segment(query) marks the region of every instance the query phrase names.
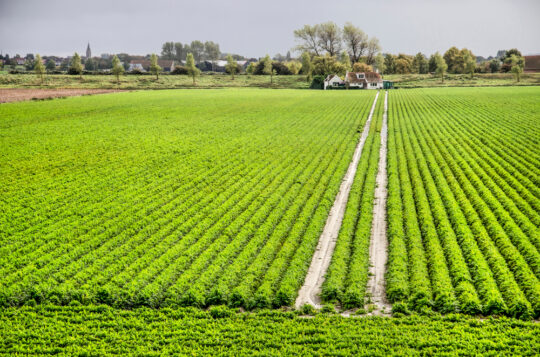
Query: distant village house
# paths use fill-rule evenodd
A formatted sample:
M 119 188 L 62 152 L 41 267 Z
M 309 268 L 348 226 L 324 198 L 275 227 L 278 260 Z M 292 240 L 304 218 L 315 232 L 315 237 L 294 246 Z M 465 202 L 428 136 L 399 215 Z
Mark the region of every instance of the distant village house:
M 142 72 L 144 72 L 149 71 L 151 63 L 150 60 L 132 60 L 131 62 L 130 60 L 128 71 L 138 70 Z M 158 60 L 158 64 L 162 69 L 165 72 L 170 72 L 174 70 L 175 66 L 175 61 L 173 60 Z

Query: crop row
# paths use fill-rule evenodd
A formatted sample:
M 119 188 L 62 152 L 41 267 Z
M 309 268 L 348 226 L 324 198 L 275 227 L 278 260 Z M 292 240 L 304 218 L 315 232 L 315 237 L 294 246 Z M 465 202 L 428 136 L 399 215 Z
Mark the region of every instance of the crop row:
M 513 154 L 495 157 L 494 141 L 482 146 L 476 131 L 494 127 L 493 134 L 507 125 L 504 112 L 486 114 L 480 97 L 476 97 L 476 103 L 454 93 L 410 91 L 406 93 L 392 93 L 389 112 L 388 206 L 389 261 L 387 275 L 387 295 L 392 302 L 407 301 L 412 309 L 421 309 L 429 305 L 442 312 L 456 311 L 490 314 L 504 313 L 525 318 L 540 315 L 540 297 L 538 240 L 537 211 L 533 208 L 537 200 L 534 193 L 520 185 L 521 181 L 512 180 L 506 166 L 534 161 L 520 145 L 499 151 Z M 489 133 L 482 140 L 493 139 Z M 499 165 L 490 165 L 488 158 Z M 526 158 L 514 161 L 519 155 Z M 517 137 L 516 141 L 527 141 Z M 472 89 L 468 94 L 474 97 Z M 476 112 L 475 105 L 481 107 Z

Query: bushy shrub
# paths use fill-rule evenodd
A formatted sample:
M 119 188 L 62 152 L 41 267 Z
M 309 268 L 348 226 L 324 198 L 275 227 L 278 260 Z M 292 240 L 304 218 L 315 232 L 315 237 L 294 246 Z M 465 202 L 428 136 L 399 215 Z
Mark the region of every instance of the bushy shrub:
M 324 87 L 324 81 L 325 77 L 321 75 L 315 75 L 313 79 L 310 86 L 310 89 L 323 89 Z
M 129 72 L 128 73 L 128 74 L 137 75 L 143 75 L 144 73 L 144 72 L 137 68 L 135 68 Z
M 171 74 L 176 75 L 187 75 L 188 73 L 188 69 L 183 66 L 177 65 L 171 72 Z
M 272 68 L 276 73 L 278 75 L 290 75 L 292 74 L 290 70 L 284 63 L 278 62 L 273 62 L 272 64 Z

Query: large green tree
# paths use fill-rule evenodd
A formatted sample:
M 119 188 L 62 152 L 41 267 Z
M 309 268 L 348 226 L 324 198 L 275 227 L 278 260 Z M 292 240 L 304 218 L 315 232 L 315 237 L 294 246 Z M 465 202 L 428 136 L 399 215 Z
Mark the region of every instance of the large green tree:
M 120 61 L 118 57 L 115 55 L 112 60 L 112 73 L 116 76 L 117 82 L 118 84 L 120 75 L 124 73 L 125 70 Z
M 375 66 L 378 70 L 380 74 L 384 74 L 386 69 L 385 66 L 385 58 L 382 53 L 378 53 L 376 57 L 374 62 Z
M 448 66 L 445 61 L 443 57 L 437 51 L 434 55 L 434 59 L 436 64 L 436 69 L 435 71 L 437 75 L 441 78 L 442 83 L 444 83 L 444 77 L 446 72 L 448 68 Z
M 227 61 L 226 70 L 231 76 L 232 80 L 234 80 L 234 77 L 237 71 L 237 67 L 238 67 L 237 63 L 230 54 L 227 57 Z
M 158 62 L 158 57 L 156 54 L 152 54 L 150 60 L 150 72 L 156 76 L 156 80 L 160 79 L 159 78 L 159 74 L 161 73 L 162 69 L 159 65 Z
M 344 75 L 347 70 L 345 66 L 341 62 L 337 61 L 336 56 L 330 56 L 328 52 L 323 56 L 315 56 L 313 59 L 313 74 L 318 75 L 326 76 L 332 74 Z
M 49 58 L 46 63 L 46 67 L 47 71 L 51 71 L 55 70 L 56 66 L 55 62 L 54 60 Z
M 196 76 L 197 78 L 200 74 L 200 70 L 196 67 L 194 57 L 192 53 L 188 53 L 186 59 L 186 68 L 189 76 L 191 76 L 193 81 L 193 85 L 196 85 Z
M 41 57 L 38 53 L 35 58 L 35 61 L 34 70 L 36 74 L 40 79 L 43 84 L 43 76 L 45 72 L 45 67 L 43 64 L 43 62 Z
M 273 83 L 273 76 L 274 72 L 272 66 L 272 61 L 269 55 L 267 54 L 261 61 L 263 64 L 263 71 L 262 69 L 263 74 L 269 75 L 271 76 L 270 81 L 271 79 L 271 83 Z
M 89 71 L 93 71 L 97 68 L 96 67 L 94 60 L 92 58 L 88 58 L 88 60 L 87 58 L 84 65 L 85 69 L 85 70 Z
M 476 67 L 476 60 L 469 51 L 467 51 L 463 53 L 463 59 L 464 73 L 470 74 L 470 79 L 474 78 L 474 74 Z
M 448 72 L 451 73 L 457 73 L 460 53 L 459 49 L 454 46 L 450 48 L 444 53 L 443 58 L 448 67 Z
M 83 69 L 80 56 L 76 51 L 71 59 L 68 70 L 68 73 L 73 74 L 79 74 L 81 79 L 82 79 L 82 73 Z
M 412 72 L 415 73 L 424 74 L 428 72 L 428 61 L 425 56 L 422 53 L 418 52 L 413 59 L 412 64 Z
M 301 57 L 302 67 L 301 65 L 301 70 L 302 74 L 306 75 L 306 80 L 311 83 L 312 78 L 313 66 L 310 55 L 308 52 L 304 52 Z
M 510 58 L 511 67 L 511 71 L 515 76 L 517 82 L 520 82 L 520 78 L 523 71 L 525 65 L 525 61 L 524 57 L 515 55 L 516 54 L 512 54 Z
M 341 55 L 340 56 L 340 61 L 345 67 L 347 71 L 350 71 L 352 67 L 349 55 L 347 52 L 348 51 L 342 51 Z
M 387 74 L 394 74 L 396 71 L 396 66 L 395 62 L 396 60 L 395 56 L 389 53 L 388 53 L 384 55 L 384 61 L 385 69 Z

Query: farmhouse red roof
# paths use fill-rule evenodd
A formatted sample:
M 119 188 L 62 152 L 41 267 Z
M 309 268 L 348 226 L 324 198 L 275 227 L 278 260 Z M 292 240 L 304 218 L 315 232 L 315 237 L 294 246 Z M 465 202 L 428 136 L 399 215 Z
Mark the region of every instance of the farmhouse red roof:
M 525 60 L 525 64 L 524 71 L 540 71 L 540 55 L 533 55 L 531 56 L 524 56 Z
M 347 74 L 347 78 L 350 83 L 360 83 L 369 82 L 367 83 L 376 82 L 382 82 L 382 80 L 379 74 L 380 73 L 372 72 L 348 72 Z M 359 73 L 360 74 L 364 74 L 363 78 L 358 78 Z

